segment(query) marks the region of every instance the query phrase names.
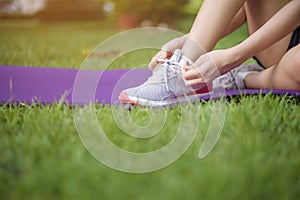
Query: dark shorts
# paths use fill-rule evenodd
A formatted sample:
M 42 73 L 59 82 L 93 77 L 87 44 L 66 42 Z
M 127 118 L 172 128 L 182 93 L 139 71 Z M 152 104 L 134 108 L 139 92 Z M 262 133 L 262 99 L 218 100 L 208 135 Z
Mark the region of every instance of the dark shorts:
M 291 39 L 288 47 L 287 50 L 288 51 L 292 48 L 298 45 L 299 43 L 300 45 L 300 26 L 296 29 L 295 29 L 292 35 L 292 38 Z M 255 57 L 253 57 L 259 65 L 263 67 L 263 68 L 267 68 Z

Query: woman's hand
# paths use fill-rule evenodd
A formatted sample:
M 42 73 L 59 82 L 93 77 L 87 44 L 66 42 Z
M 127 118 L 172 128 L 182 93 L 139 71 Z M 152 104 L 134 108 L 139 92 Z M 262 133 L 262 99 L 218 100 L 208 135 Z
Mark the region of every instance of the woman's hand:
M 229 49 L 223 50 L 217 50 L 204 54 L 197 59 L 195 63 L 191 66 L 186 66 L 182 68 L 182 74 L 185 81 L 186 85 L 192 87 L 196 87 L 200 85 L 211 83 L 214 79 L 223 74 L 227 72 L 241 64 L 245 59 L 240 58 L 238 54 L 234 52 L 233 48 Z
M 171 57 L 173 53 L 176 49 L 181 49 L 183 46 L 187 38 L 187 35 L 185 35 L 178 38 L 176 38 L 163 45 L 160 51 L 154 56 L 149 64 L 149 69 L 153 71 L 157 66 L 158 64 L 157 59 L 167 59 Z

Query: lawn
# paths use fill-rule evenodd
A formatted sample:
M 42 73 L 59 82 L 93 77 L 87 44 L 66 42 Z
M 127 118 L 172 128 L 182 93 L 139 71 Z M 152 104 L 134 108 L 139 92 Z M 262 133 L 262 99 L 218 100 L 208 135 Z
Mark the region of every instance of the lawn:
M 230 99 L 230 101 L 210 101 L 162 110 L 152 110 L 148 108 L 134 108 L 130 111 L 125 109 L 98 105 L 90 105 L 83 107 L 72 107 L 58 102 L 53 105 L 0 105 L 0 199 L 179 199 L 297 199 L 300 195 L 300 124 L 300 115 L 299 98 L 294 97 L 267 95 L 256 95 Z M 79 68 L 86 53 L 118 30 L 103 28 L 109 26 L 103 22 L 84 22 L 52 23 L 43 24 L 33 20 L 0 21 L 0 64 L 5 65 L 40 66 L 71 68 Z M 190 148 L 172 165 L 154 172 L 142 174 L 125 173 L 110 168 L 102 164 L 89 153 L 81 142 L 75 126 L 73 113 L 90 107 L 94 109 L 97 119 L 110 140 L 116 145 L 126 150 L 134 152 L 147 152 L 159 149 L 170 142 L 175 135 L 180 123 L 183 110 L 195 111 L 186 118 L 187 134 L 193 134 L 188 125 L 200 121 L 196 137 Z M 116 123 L 115 116 L 121 116 L 121 122 L 127 122 L 126 117 L 131 117 L 136 124 L 144 126 L 151 122 L 149 115 L 152 111 L 161 112 L 168 117 L 159 135 L 146 139 L 136 139 L 125 134 Z M 213 109 L 222 104 L 226 109 L 226 116 L 222 133 L 216 145 L 208 156 L 203 159 L 198 159 L 198 153 L 209 125 Z M 224 48 L 241 41 L 245 36 L 245 26 L 219 43 L 217 48 Z M 154 54 L 155 50 L 147 50 L 139 56 L 133 55 L 137 63 L 146 63 Z M 123 58 L 112 64 L 112 68 L 125 67 L 129 68 L 133 65 L 132 60 Z M 180 31 L 187 31 L 181 27 Z

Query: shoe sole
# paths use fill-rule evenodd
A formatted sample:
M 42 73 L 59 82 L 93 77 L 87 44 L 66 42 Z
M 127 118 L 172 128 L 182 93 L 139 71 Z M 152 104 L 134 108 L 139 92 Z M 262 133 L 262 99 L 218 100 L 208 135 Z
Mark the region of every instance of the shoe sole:
M 170 99 L 166 101 L 154 101 L 140 98 L 129 96 L 125 93 L 121 93 L 119 99 L 121 103 L 126 104 L 137 105 L 149 107 L 163 107 L 172 106 L 180 104 L 188 103 L 194 103 L 198 101 L 199 101 L 200 97 L 205 95 L 209 95 L 213 93 L 211 92 L 206 92 L 208 93 L 204 93 L 198 94 L 185 96 L 179 97 L 175 99 Z

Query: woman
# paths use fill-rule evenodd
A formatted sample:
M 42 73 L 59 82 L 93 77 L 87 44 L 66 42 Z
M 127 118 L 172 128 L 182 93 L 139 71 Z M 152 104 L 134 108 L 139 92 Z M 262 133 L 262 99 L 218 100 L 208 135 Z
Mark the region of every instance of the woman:
M 154 71 L 152 77 L 142 85 L 136 88 L 127 89 L 121 93 L 120 98 L 122 103 L 158 104 L 183 95 L 189 95 L 194 94 L 205 85 L 213 85 L 213 88 L 222 86 L 226 89 L 235 88 L 262 88 L 279 89 L 300 90 L 300 47 L 299 43 L 300 29 L 300 0 L 275 0 L 271 1 L 267 0 L 205 0 L 189 33 L 183 37 L 174 39 L 163 46 L 161 51 L 156 54 L 149 65 L 150 69 Z M 245 21 L 248 26 L 249 37 L 239 44 L 229 49 L 212 51 L 217 42 L 223 37 L 240 27 Z M 240 65 L 250 57 L 254 57 L 258 62 L 257 64 L 245 65 Z

